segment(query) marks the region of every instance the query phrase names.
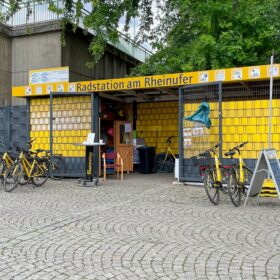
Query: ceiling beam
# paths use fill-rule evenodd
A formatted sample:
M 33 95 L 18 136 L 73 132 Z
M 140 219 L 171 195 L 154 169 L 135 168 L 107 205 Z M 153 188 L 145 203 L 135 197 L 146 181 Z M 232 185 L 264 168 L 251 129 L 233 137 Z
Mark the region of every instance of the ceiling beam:
M 98 94 L 100 95 L 99 96 L 104 98 L 114 100 L 120 102 L 124 102 L 124 101 L 123 99 L 118 97 L 113 94 L 110 94 L 102 92 Z
M 127 104 L 133 101 L 140 102 L 153 102 L 170 101 L 178 101 L 178 96 L 176 97 L 172 95 L 156 95 L 158 96 L 154 96 L 154 98 L 141 96 L 127 98 L 125 99 Z
M 159 91 L 167 93 L 178 97 L 179 96 L 178 91 L 179 90 L 175 90 L 168 88 L 157 88 L 158 91 L 159 89 Z
M 123 97 L 128 96 L 136 96 L 137 94 L 135 91 L 131 90 L 127 90 L 123 91 L 118 91 L 123 93 L 114 94 L 114 96 L 125 96 Z

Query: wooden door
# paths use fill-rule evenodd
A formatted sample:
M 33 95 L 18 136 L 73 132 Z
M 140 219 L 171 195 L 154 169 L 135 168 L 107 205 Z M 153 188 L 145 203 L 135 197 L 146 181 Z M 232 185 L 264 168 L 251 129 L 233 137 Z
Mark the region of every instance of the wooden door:
M 123 159 L 124 165 L 124 171 L 133 171 L 133 145 L 132 132 L 133 132 L 131 123 L 127 121 L 115 121 L 115 142 L 116 152 L 120 154 L 120 155 Z

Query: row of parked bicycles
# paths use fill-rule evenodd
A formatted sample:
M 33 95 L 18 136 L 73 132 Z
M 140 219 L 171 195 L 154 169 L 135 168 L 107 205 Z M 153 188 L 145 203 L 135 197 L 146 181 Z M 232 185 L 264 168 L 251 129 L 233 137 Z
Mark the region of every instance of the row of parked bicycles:
M 4 191 L 10 192 L 15 189 L 19 185 L 24 185 L 30 183 L 35 187 L 41 187 L 48 179 L 50 177 L 57 180 L 62 179 L 64 174 L 66 173 L 66 166 L 65 161 L 62 155 L 51 155 L 49 150 L 37 149 L 32 151 L 32 144 L 36 139 L 32 139 L 23 147 L 15 143 L 9 146 L 1 142 L 2 152 L 0 155 L 0 179 L 4 187 Z
M 224 155 L 229 158 L 229 165 L 222 165 L 218 156 L 218 150 L 222 142 L 220 142 L 212 148 L 205 151 L 197 156 L 192 157 L 193 164 L 199 167 L 199 172 L 203 180 L 206 193 L 209 199 L 214 205 L 218 205 L 220 200 L 220 192 L 228 194 L 233 205 L 237 207 L 241 205 L 242 195 L 247 195 L 247 191 L 252 178 L 253 172 L 245 163 L 242 157 L 241 148 L 245 146 L 248 142 L 244 142 L 234 147 L 225 153 Z M 237 158 L 233 157 L 237 156 Z

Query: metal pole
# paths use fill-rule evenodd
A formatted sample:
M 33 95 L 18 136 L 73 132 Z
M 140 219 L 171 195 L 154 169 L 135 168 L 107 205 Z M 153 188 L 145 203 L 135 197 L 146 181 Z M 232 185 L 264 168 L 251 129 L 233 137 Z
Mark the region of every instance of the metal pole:
M 222 112 L 222 84 L 221 81 L 218 85 L 218 94 L 219 110 L 219 141 L 220 143 L 223 139 L 222 126 L 223 119 Z M 221 143 L 221 145 L 219 147 L 219 159 L 221 163 L 222 161 L 222 151 L 223 143 Z
M 98 142 L 99 142 L 99 97 L 98 93 L 93 92 L 92 94 L 91 92 L 91 131 L 95 133 L 95 141 Z M 99 172 L 99 148 L 98 146 L 93 148 L 93 174 L 94 178 L 98 178 Z
M 184 177 L 183 170 L 184 156 L 183 137 L 183 120 L 184 114 L 183 110 L 184 102 L 184 91 L 181 87 L 179 90 L 179 121 L 178 119 L 179 127 L 179 172 L 178 176 L 179 181 L 183 180 L 182 177 Z
M 50 160 L 52 163 L 53 149 L 53 95 L 51 91 L 50 93 Z M 50 171 L 50 176 L 52 176 L 52 168 L 50 168 L 49 173 Z
M 30 98 L 27 98 L 26 102 L 26 106 L 27 110 L 26 109 L 27 115 L 27 119 L 26 121 L 27 125 L 26 129 L 27 129 L 26 133 L 27 137 L 27 141 L 31 140 L 30 135 Z
M 271 141 L 272 123 L 272 103 L 273 85 L 273 65 L 274 55 L 273 53 L 271 57 L 270 72 L 270 89 L 269 94 L 270 92 L 269 103 L 269 119 L 268 136 L 268 147 L 270 150 L 271 146 Z

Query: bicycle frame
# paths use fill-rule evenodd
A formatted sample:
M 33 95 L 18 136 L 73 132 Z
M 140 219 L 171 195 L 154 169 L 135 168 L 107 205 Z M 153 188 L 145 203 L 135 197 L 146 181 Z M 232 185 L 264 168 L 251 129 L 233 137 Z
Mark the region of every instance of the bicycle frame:
M 5 152 L 3 156 L 3 160 L 4 160 L 8 168 L 9 169 L 13 163 L 13 161 L 9 155 L 8 152 Z
M 242 147 L 249 142 L 245 142 L 233 148 L 227 153 L 224 155 L 229 156 L 229 154 L 232 160 L 235 153 L 230 154 L 231 151 L 236 151 L 238 154 L 238 158 L 239 162 L 238 167 L 239 165 L 239 172 L 237 172 L 238 170 L 236 166 L 237 166 L 235 163 L 235 171 L 237 180 L 237 184 L 241 186 L 244 186 L 246 177 L 245 171 L 246 165 L 243 159 L 241 154 L 240 149 Z
M 33 171 L 36 164 L 38 165 L 37 161 L 36 160 L 35 158 L 32 163 L 31 165 L 30 163 L 26 158 L 23 152 L 21 152 L 19 158 L 22 162 L 23 168 L 25 173 L 28 177 L 29 178 L 31 177 L 32 171 Z
M 213 154 L 212 155 L 210 155 L 214 157 L 216 172 L 216 177 L 217 175 L 216 181 L 217 183 L 221 183 L 222 181 L 222 175 L 220 166 L 220 162 L 217 155 L 214 151 L 209 152 Z
M 242 168 L 246 165 L 245 164 L 240 152 L 239 153 L 239 162 L 240 170 L 239 179 L 239 183 L 244 184 L 245 180 L 244 168 Z
M 175 154 L 174 154 L 172 149 L 171 149 L 169 145 L 166 152 L 166 155 L 164 161 L 166 161 L 168 154 L 171 154 L 175 161 L 175 158 L 176 160 Z

